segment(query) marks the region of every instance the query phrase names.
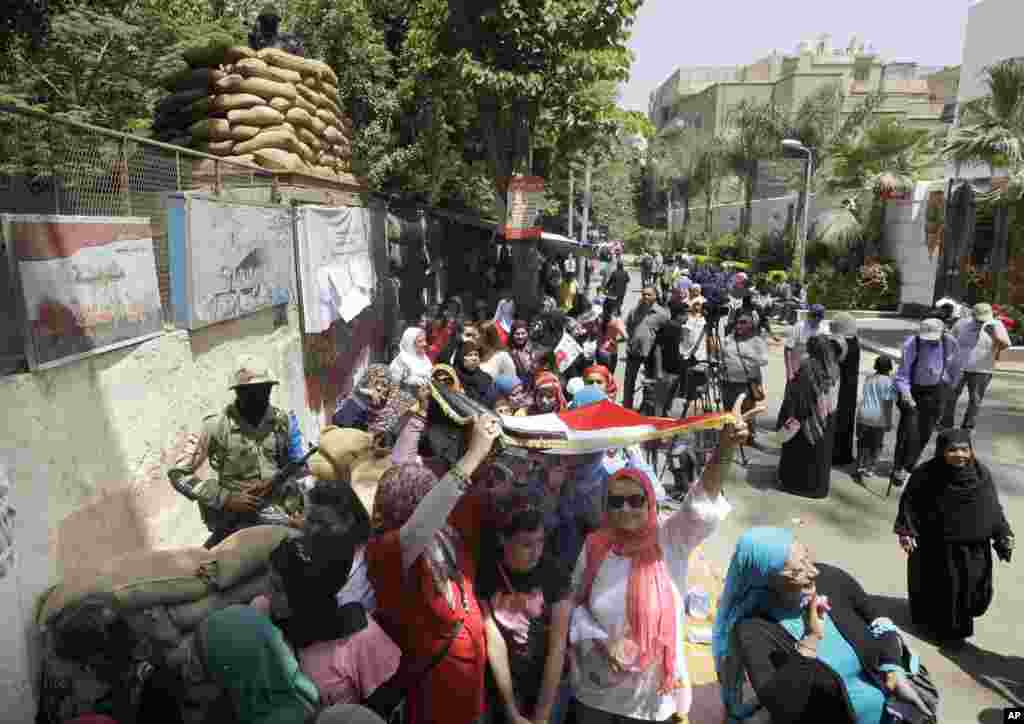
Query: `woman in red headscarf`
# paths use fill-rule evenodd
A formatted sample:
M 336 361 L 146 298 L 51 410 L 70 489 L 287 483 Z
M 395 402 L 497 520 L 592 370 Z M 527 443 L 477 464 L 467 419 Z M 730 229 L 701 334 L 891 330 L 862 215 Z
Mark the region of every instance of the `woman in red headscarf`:
M 607 396 L 610 400 L 614 401 L 617 397 L 618 389 L 617 384 L 610 370 L 605 365 L 597 364 L 586 368 L 583 372 L 584 383 L 598 386 Z
M 721 434 L 720 446 L 700 481 L 691 487 L 681 509 L 661 525 L 658 521 L 656 497 L 651 479 L 637 468 L 624 468 L 608 479 L 603 526 L 589 535 L 575 568 L 573 583 L 577 598 L 571 626 L 577 718 L 583 724 L 624 720 L 667 721 L 676 713 L 686 720 L 692 697 L 686 666 L 683 631 L 688 564 L 692 551 L 711 535 L 731 508 L 720 492 L 724 469 L 732 460 L 735 448 L 746 436 L 746 425 L 739 416 L 735 426 L 728 426 Z
M 562 389 L 561 380 L 551 371 L 540 371 L 534 379 L 534 403 L 530 409 L 530 414 L 540 414 L 565 411 L 567 407 L 567 402 Z

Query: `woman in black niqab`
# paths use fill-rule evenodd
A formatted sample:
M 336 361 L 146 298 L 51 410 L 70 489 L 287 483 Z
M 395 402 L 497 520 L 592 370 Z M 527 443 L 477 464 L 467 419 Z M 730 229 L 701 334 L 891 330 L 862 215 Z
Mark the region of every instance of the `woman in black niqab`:
M 990 470 L 977 460 L 968 430 L 946 430 L 937 437 L 935 457 L 921 465 L 914 471 L 901 498 L 894 529 L 904 550 L 909 554 L 907 568 L 911 620 L 942 641 L 958 640 L 973 636 L 973 619 L 984 614 L 993 598 L 992 551 L 994 547 L 1001 560 L 1009 562 L 1013 546 L 1013 534 L 1000 503 Z

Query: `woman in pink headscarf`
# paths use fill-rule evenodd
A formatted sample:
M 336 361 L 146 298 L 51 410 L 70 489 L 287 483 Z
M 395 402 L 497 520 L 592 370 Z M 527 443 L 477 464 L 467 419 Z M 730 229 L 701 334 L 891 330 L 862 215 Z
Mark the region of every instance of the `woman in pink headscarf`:
M 735 448 L 746 438 L 747 426 L 738 414 L 737 424 L 722 431 L 719 447 L 700 481 L 691 488 L 680 511 L 659 525 L 655 492 L 651 479 L 643 471 L 628 467 L 614 473 L 608 481 L 603 526 L 588 537 L 576 565 L 573 581 L 577 597 L 570 632 L 574 669 L 574 690 L 577 702 L 577 716 L 581 724 L 603 724 L 614 721 L 635 720 L 665 722 L 676 714 L 686 718 L 693 698 L 686 667 L 683 631 L 688 564 L 692 551 L 712 534 L 732 508 L 720 493 L 725 468 L 732 460 Z

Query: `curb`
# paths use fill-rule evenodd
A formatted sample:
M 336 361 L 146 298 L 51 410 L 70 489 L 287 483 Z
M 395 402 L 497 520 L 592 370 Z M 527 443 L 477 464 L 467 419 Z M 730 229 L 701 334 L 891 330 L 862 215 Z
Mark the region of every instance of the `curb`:
M 861 337 L 860 342 L 861 348 L 873 353 L 888 356 L 898 363 L 902 358 L 902 350 L 883 346 Z M 1015 370 L 1000 369 L 996 369 L 992 371 L 993 377 L 1000 377 L 1010 379 L 1024 379 L 1024 370 L 1019 371 Z

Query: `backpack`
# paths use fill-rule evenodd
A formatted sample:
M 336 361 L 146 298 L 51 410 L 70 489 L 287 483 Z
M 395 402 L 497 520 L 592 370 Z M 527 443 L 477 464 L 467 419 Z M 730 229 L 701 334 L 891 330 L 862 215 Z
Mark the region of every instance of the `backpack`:
M 917 364 L 919 360 L 919 354 L 920 336 L 915 334 L 914 341 L 914 351 L 915 353 L 914 360 L 909 371 L 909 376 L 908 383 L 913 386 L 916 373 Z M 942 353 L 942 368 L 940 372 L 939 379 L 940 385 L 946 369 L 947 347 L 947 335 L 944 331 L 941 337 Z

